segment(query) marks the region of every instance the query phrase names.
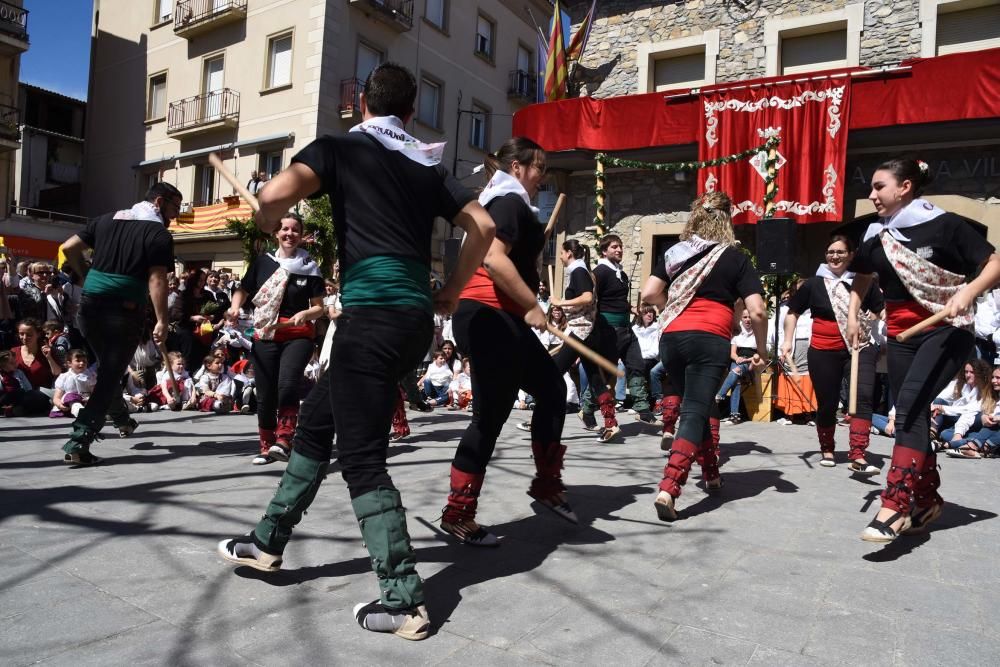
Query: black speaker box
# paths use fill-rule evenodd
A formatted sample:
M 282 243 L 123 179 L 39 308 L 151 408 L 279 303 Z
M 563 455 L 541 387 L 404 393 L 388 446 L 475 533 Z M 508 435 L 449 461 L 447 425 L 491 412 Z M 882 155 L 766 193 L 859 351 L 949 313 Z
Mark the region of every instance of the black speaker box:
M 794 251 L 796 231 L 796 223 L 790 218 L 770 218 L 761 220 L 756 224 L 757 244 L 757 269 L 760 274 L 787 274 L 794 272 Z

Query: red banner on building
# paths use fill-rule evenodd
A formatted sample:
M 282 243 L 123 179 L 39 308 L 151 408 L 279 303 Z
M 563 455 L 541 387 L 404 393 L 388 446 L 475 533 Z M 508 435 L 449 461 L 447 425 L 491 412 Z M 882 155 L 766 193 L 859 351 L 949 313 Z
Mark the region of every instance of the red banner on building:
M 776 217 L 790 217 L 801 223 L 839 221 L 843 219 L 844 174 L 849 114 L 850 77 L 841 77 L 816 81 L 764 86 L 753 89 L 734 89 L 704 92 L 701 100 L 703 107 L 699 129 L 699 159 L 708 160 L 734 154 L 763 143 L 776 132 L 782 141 L 777 150 L 777 178 Z M 761 153 L 751 159 L 703 169 L 698 172 L 699 193 L 718 189 L 729 194 L 734 203 L 733 223 L 756 223 L 763 215 L 767 154 Z

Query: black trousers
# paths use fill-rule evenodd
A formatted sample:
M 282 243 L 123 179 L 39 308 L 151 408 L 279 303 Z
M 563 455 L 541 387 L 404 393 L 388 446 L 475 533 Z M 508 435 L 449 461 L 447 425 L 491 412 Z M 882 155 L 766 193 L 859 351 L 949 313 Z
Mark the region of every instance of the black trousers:
M 638 340 L 630 326 L 617 327 L 609 325 L 615 335 L 615 356 L 611 361 L 620 360 L 625 364 L 627 378 L 640 377 L 645 378 L 645 366 Z
M 145 303 L 129 302 L 113 297 L 97 297 L 84 294 L 81 299 L 80 312 L 84 334 L 90 343 L 99 366 L 95 388 L 86 406 L 81 411 L 73 425 L 82 424 L 98 431 L 103 426 L 106 416 L 110 416 L 116 425 L 128 424 L 129 414 L 122 395 L 122 380 L 138 344 L 145 320 Z
M 890 337 L 888 347 L 888 367 L 890 384 L 895 395 L 896 423 L 895 444 L 926 453 L 931 453 L 929 432 L 930 424 L 930 403 L 955 375 L 960 367 L 973 355 L 974 335 L 969 331 L 946 326 L 917 335 L 901 343 Z
M 681 395 L 679 426 L 676 436 L 698 446 L 710 436 L 708 417 L 719 417 L 715 396 L 728 371 L 730 364 L 730 341 L 718 335 L 697 331 L 666 332 L 660 338 L 660 351 L 662 360 L 673 391 L 664 390 L 664 395 Z
M 510 413 L 520 387 L 536 400 L 532 422 L 532 441 L 547 445 L 561 440 L 566 408 L 566 384 L 553 359 L 527 324 L 519 317 L 473 300 L 462 300 L 452 319 L 457 344 L 471 361 L 473 402 L 472 420 L 461 439 L 453 461 L 454 466 L 463 472 L 482 474 L 493 454 L 497 438 Z
M 850 376 L 851 354 L 847 348 L 836 350 L 820 350 L 809 346 L 807 353 L 809 375 L 815 391 L 817 402 L 816 424 L 820 427 L 836 426 L 836 413 L 840 400 L 841 383 Z M 873 400 L 875 377 L 875 368 L 878 352 L 872 344 L 859 351 L 858 385 L 857 390 L 857 413 L 851 416 L 870 421 L 873 410 Z
M 616 378 L 607 378 L 602 370 L 591 361 L 582 357 L 568 345 L 563 344 L 553 358 L 560 375 L 568 371 L 579 358 L 587 375 L 589 385 L 597 385 L 598 391 L 591 390 L 595 398 L 602 394 L 608 385 L 613 392 Z M 612 360 L 617 359 L 615 346 L 616 342 L 615 332 L 602 317 L 596 317 L 591 333 L 582 341 L 587 347 Z M 578 340 L 575 334 L 569 334 Z
M 259 429 L 274 429 L 277 424 L 277 409 L 284 407 L 296 407 L 299 403 L 299 389 L 303 381 L 304 370 L 313 352 L 313 341 L 309 338 L 298 338 L 281 342 L 270 340 L 254 340 L 251 352 L 251 361 L 254 367 L 257 395 L 257 417 Z
M 407 307 L 353 307 L 343 309 L 332 344 L 330 366 L 301 406 L 294 447 L 300 454 L 316 460 L 330 460 L 333 438 L 337 434 L 338 459 L 352 499 L 379 488 L 395 488 L 385 466 L 390 426 L 398 395 L 398 383 L 426 354 L 433 332 L 433 319 L 426 310 Z

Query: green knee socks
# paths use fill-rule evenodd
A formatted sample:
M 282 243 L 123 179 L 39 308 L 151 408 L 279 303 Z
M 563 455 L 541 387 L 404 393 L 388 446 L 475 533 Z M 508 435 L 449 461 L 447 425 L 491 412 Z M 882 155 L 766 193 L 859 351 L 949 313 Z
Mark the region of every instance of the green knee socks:
M 371 557 L 373 569 L 378 578 L 381 594 L 381 603 L 388 608 L 399 609 L 409 609 L 424 603 L 423 583 L 416 571 L 416 559 L 411 546 L 406 524 L 405 513 L 399 493 L 396 489 L 380 487 L 351 500 L 352 505 L 360 526 L 363 538 Z
M 291 536 L 293 528 L 297 525 L 315 497 L 319 487 L 326 476 L 329 461 L 320 461 L 306 457 L 293 450 L 276 492 L 268 506 L 264 515 L 254 530 L 255 541 L 260 548 L 271 554 L 282 554 Z

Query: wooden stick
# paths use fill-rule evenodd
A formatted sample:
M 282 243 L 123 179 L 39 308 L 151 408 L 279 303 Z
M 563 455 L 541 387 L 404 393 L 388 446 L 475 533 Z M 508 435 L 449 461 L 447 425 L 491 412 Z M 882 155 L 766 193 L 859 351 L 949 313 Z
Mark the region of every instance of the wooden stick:
M 214 152 L 209 154 L 208 158 L 209 162 L 219 173 L 236 191 L 250 206 L 255 213 L 259 212 L 260 206 L 256 197 L 247 190 L 225 166 L 221 159 Z
M 555 276 L 554 265 L 548 265 L 549 289 L 550 299 L 554 295 L 555 285 Z
M 566 198 L 565 193 L 560 193 L 557 200 L 544 231 L 544 237 L 547 241 L 554 229 L 555 224 Z
M 942 310 L 925 319 L 896 336 L 897 342 L 904 342 L 909 338 L 938 323 L 944 320 L 949 316 L 947 308 Z
M 849 414 L 853 417 L 857 411 L 857 389 L 859 370 L 859 357 L 860 347 L 853 347 L 851 354 L 850 382 L 849 391 Z
M 572 337 L 548 323 L 547 331 L 559 338 L 580 355 L 593 362 L 603 370 L 617 377 L 624 377 L 624 373 L 613 363 L 589 348 L 583 343 L 577 339 Z
M 158 343 L 158 349 L 163 360 L 164 366 L 167 371 L 170 382 L 171 393 L 173 398 L 180 404 L 181 402 L 181 394 L 171 367 L 168 356 L 168 352 L 166 348 L 165 343 L 162 341 Z

